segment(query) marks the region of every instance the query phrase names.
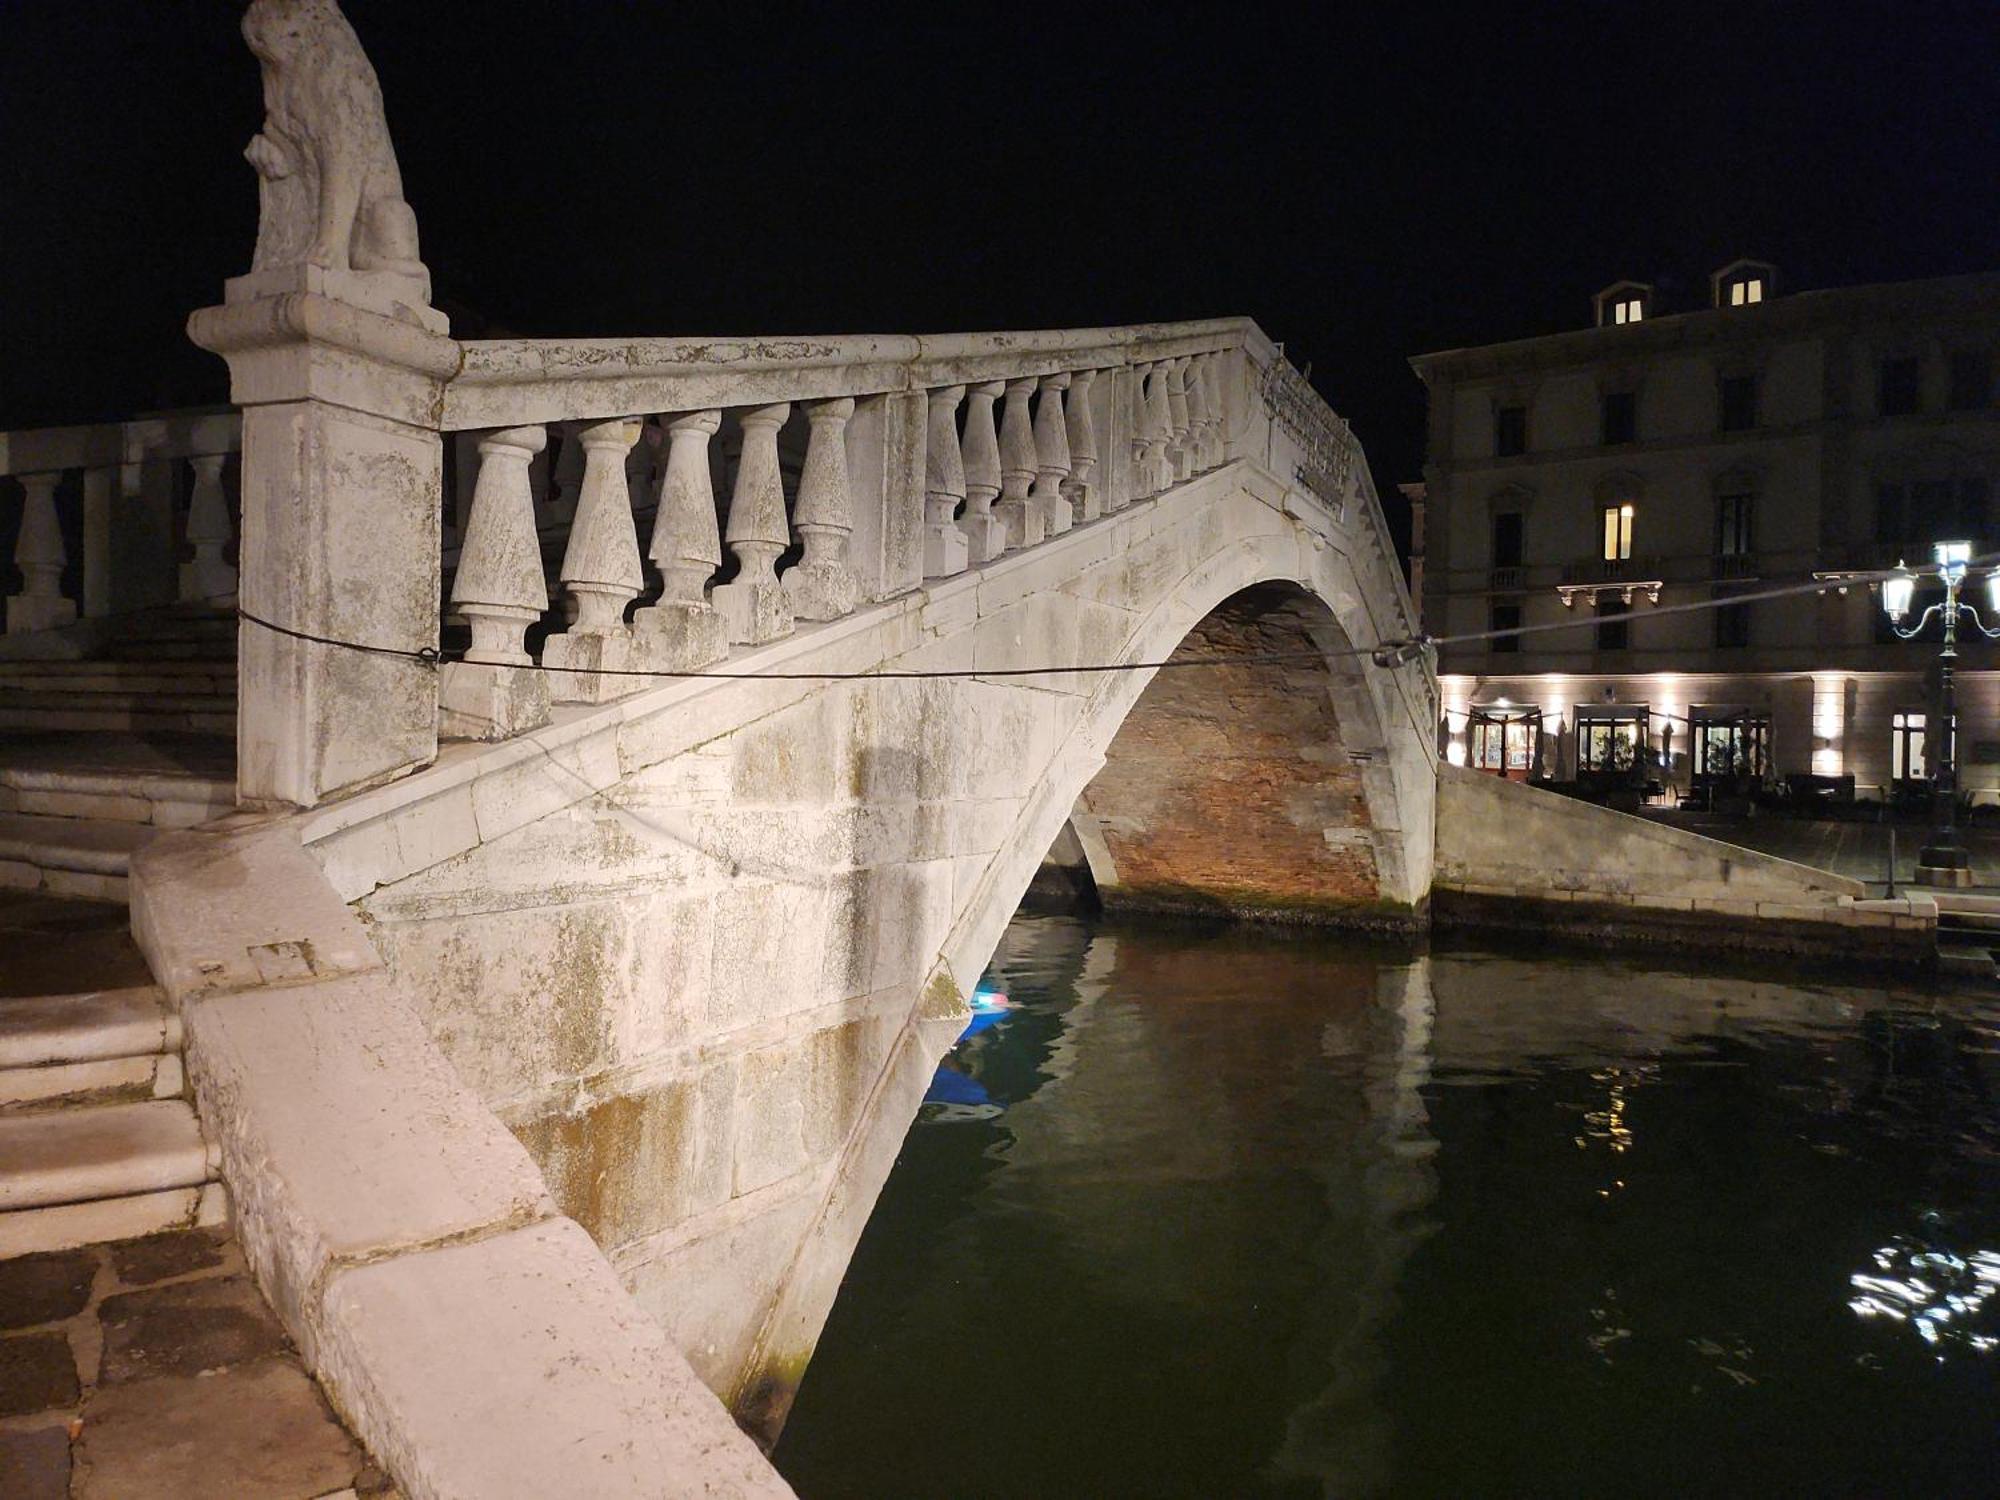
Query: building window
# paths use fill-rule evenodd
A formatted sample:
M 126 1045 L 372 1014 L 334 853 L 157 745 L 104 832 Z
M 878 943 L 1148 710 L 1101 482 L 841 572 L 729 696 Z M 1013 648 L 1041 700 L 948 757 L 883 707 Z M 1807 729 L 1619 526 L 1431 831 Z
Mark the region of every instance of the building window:
M 1762 276 L 1752 276 L 1732 281 L 1728 288 L 1728 304 L 1732 306 L 1758 305 L 1764 298 L 1765 282 Z
M 1718 648 L 1741 648 L 1750 645 L 1750 604 L 1741 602 L 1718 604 L 1713 613 L 1715 624 L 1715 643 Z
M 1770 716 L 1742 710 L 1696 708 L 1690 712 L 1691 781 L 1694 786 L 1735 785 L 1763 780 L 1770 772 Z
M 1629 560 L 1632 555 L 1632 536 L 1636 508 L 1631 502 L 1604 506 L 1601 513 L 1602 527 L 1602 559 L 1607 562 Z
M 1606 393 L 1601 399 L 1601 431 L 1603 444 L 1619 444 L 1633 442 L 1636 437 L 1636 393 L 1629 391 Z
M 1499 457 L 1517 456 L 1525 453 L 1527 447 L 1526 436 L 1527 411 L 1525 406 L 1513 405 L 1498 407 L 1495 414 L 1495 454 Z
M 1905 488 L 1899 484 L 1878 484 L 1876 492 L 1875 523 L 1875 538 L 1878 543 L 1901 544 L 1906 540 L 1905 521 Z
M 1489 628 L 1495 632 L 1516 630 L 1522 625 L 1522 608 L 1518 602 L 1501 603 L 1497 602 L 1491 605 L 1489 613 Z M 1488 643 L 1493 652 L 1519 652 L 1521 640 L 1519 635 L 1510 634 L 1496 636 Z
M 1617 298 L 1611 306 L 1613 325 L 1623 325 L 1642 321 L 1644 314 L 1643 297 L 1636 295 L 1627 295 Z
M 1610 707 L 1586 708 L 1579 706 L 1576 716 L 1576 741 L 1577 767 L 1580 781 L 1628 780 L 1645 769 L 1650 717 L 1648 709 Z
M 1918 780 L 1925 776 L 1925 715 L 1921 713 L 1897 712 L 1892 715 L 1892 778 L 1897 781 Z
M 1916 356 L 1901 356 L 1882 360 L 1878 370 L 1878 411 L 1885 416 L 1914 414 L 1919 408 L 1920 366 Z
M 1722 431 L 1731 432 L 1753 429 L 1757 422 L 1756 399 L 1757 393 L 1755 376 L 1750 375 L 1724 376 L 1720 383 L 1720 426 Z
M 1617 594 L 1600 596 L 1595 603 L 1595 611 L 1598 617 L 1595 629 L 1597 650 L 1603 652 L 1627 650 L 1629 644 L 1629 620 L 1624 618 L 1629 608 Z
M 1748 556 L 1754 551 L 1753 532 L 1754 495 L 1748 492 L 1721 494 L 1717 500 L 1716 554 L 1720 557 Z
M 1949 401 L 1951 410 L 1981 410 L 1991 406 L 1992 386 L 1992 359 L 1987 351 L 1961 350 L 1951 355 Z
M 1521 567 L 1523 559 L 1523 515 L 1519 512 L 1501 512 L 1493 515 L 1491 567 L 1498 568 Z
M 1541 747 L 1542 715 L 1539 708 L 1513 709 L 1495 707 L 1472 709 L 1468 723 L 1469 764 L 1479 770 L 1517 780 L 1525 780 L 1534 774 Z

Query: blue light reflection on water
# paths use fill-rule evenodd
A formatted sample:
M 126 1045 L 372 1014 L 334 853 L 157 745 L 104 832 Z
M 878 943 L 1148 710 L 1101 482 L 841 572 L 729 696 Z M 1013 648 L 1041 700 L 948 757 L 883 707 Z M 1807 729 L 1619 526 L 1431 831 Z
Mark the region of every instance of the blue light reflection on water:
M 943 1067 L 981 1095 L 926 1103 L 861 1245 L 776 1457 L 807 1500 L 863 1496 L 1991 1493 L 2000 1415 L 2000 1134 L 1988 1080 L 2000 1077 L 2000 1008 L 1969 1002 L 1937 1015 L 1928 999 L 1602 960 L 1457 953 L 1421 959 L 1350 945 L 1096 929 L 1065 919 L 1018 919 L 987 978 L 1013 1000 L 1003 1020 L 957 1046 Z

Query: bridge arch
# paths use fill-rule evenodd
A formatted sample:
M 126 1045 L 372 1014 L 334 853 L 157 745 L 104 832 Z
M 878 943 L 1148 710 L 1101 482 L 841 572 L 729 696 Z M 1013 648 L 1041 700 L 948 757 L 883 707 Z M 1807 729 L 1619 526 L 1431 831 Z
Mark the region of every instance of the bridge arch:
M 557 1205 L 595 1238 L 635 1297 L 748 1425 L 775 1434 L 936 1063 L 962 1028 L 966 1000 L 1049 846 L 1102 772 L 1120 763 L 1119 734 L 1176 671 L 1042 671 L 1158 661 L 1266 630 L 1313 646 L 1314 724 L 1290 727 L 1295 762 L 1279 799 L 1302 797 L 1305 814 L 1269 823 L 1298 841 L 1344 829 L 1348 864 L 1372 867 L 1372 890 L 1338 891 L 1352 914 L 1420 922 L 1428 889 L 1435 785 L 1432 687 L 1420 663 L 1380 668 L 1361 653 L 1409 631 L 1388 557 L 1326 507 L 1254 460 L 1237 460 L 1084 527 L 765 650 L 768 679 L 676 681 L 440 765 L 328 814 L 313 848 L 457 1072 L 507 1122 L 541 1168 Z M 1338 779 L 1348 815 L 1314 826 L 1312 772 Z

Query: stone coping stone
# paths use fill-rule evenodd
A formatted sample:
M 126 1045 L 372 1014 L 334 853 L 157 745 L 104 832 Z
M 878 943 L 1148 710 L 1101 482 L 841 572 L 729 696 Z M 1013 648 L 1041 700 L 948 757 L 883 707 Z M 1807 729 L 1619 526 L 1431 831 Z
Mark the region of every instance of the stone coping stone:
M 514 1137 L 462 1082 L 385 975 L 372 972 L 303 985 L 195 996 L 183 1008 L 189 1066 L 203 1118 L 219 1147 L 246 1246 L 263 1285 L 312 1359 L 317 1331 L 315 1286 L 334 1266 L 556 1214 L 540 1173 Z
M 159 985 L 177 1004 L 194 995 L 381 969 L 364 928 L 300 848 L 296 831 L 281 822 L 252 819 L 246 826 L 162 833 L 132 858 L 131 927 Z
M 573 1220 L 553 1220 L 472 1243 L 432 1250 L 341 1271 L 327 1284 L 321 1372 L 352 1403 L 350 1412 L 371 1448 L 413 1496 L 478 1496 L 486 1500 L 581 1494 L 604 1500 L 692 1496 L 777 1500 L 794 1494 L 650 1318 L 635 1305 L 594 1243 Z

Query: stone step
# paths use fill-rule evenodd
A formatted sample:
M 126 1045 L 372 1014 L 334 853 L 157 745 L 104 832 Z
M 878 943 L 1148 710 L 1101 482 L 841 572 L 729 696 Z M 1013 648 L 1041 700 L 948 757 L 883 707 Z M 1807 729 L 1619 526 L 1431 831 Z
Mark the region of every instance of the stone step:
M 1986 948 L 1940 942 L 1938 949 L 1938 968 L 1942 974 L 1991 980 L 2000 976 L 1992 951 Z
M 0 886 L 96 900 L 124 901 L 130 856 L 158 833 L 155 828 L 137 822 L 9 813 L 0 815 Z
M 165 828 L 192 827 L 235 809 L 234 777 L 201 774 L 114 770 L 64 764 L 64 757 L 42 757 L 42 763 L 13 764 L 8 745 L 0 740 L 0 812 L 139 823 Z
M 198 1186 L 17 1211 L 0 1211 L 0 1260 L 22 1255 L 67 1249 L 82 1245 L 141 1237 L 180 1229 L 223 1226 L 229 1222 L 228 1197 L 220 1181 L 210 1181 Z
M 186 1081 L 183 1061 L 178 1054 L 158 1053 L 147 1056 L 111 1058 L 82 1062 L 0 1070 L 0 1118 L 179 1097 L 183 1093 Z
M 170 685 L 192 681 L 233 681 L 233 668 L 229 663 L 200 659 L 83 659 L 0 660 L 0 685 L 33 686 L 68 680 L 112 683 L 163 682 Z
M 0 693 L 0 731 L 20 732 L 177 733 L 233 734 L 236 721 L 234 699 L 217 697 L 205 700 L 200 706 L 166 709 L 151 707 L 109 707 L 80 704 L 73 699 L 58 703 L 3 701 L 12 695 Z M 25 697 L 55 697 L 61 695 L 21 695 Z
M 180 1050 L 182 1025 L 156 985 L 124 988 L 57 995 L 0 997 L 0 1071 L 144 1056 Z
M 215 1176 L 216 1158 L 203 1137 L 191 1104 L 176 1098 L 21 1116 L 0 1116 L 0 1213 L 27 1210 L 199 1187 Z

